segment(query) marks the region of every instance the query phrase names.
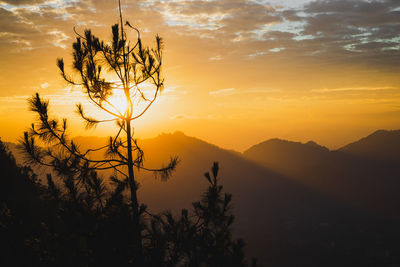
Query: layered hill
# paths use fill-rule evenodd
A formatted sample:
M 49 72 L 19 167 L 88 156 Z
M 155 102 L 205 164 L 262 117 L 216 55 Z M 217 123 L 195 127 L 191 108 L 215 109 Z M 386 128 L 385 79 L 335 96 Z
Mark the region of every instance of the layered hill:
M 393 130 L 389 131 L 385 130 L 378 130 L 370 135 L 359 140 L 355 142 L 349 144 L 339 149 L 342 152 L 360 157 L 390 162 L 400 162 L 400 130 Z
M 329 160 L 330 156 L 330 151 L 325 147 L 319 145 L 312 141 L 305 143 L 296 142 L 278 139 L 271 139 L 253 146 L 243 152 L 243 156 L 246 158 L 278 171 L 287 173 L 290 172 L 296 172 L 300 170 L 307 169 L 323 164 Z
M 313 142 L 303 143 L 274 139 L 269 140 L 253 146 L 243 153 L 244 157 L 260 164 L 282 175 L 303 183 L 309 187 L 359 208 L 379 213 L 385 216 L 392 216 L 399 218 L 397 205 L 399 199 L 397 195 L 397 189 L 400 185 L 400 165 L 395 163 L 399 162 L 400 131 L 388 131 L 380 130 L 360 140 L 350 144 L 336 151 L 330 151 L 326 148 Z

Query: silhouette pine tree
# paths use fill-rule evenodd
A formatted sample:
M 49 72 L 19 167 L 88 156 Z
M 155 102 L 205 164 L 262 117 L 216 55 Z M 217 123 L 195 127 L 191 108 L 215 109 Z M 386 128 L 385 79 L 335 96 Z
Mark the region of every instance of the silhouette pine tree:
M 101 196 L 104 192 L 104 186 L 96 175 L 95 170 L 113 170 L 123 178 L 113 177 L 119 191 L 127 190 L 130 196 L 131 214 L 135 230 L 132 236 L 136 242 L 134 249 L 136 254 L 135 261 L 140 264 L 142 260 L 142 237 L 141 216 L 145 210 L 145 206 L 140 204 L 137 194 L 138 187 L 135 177 L 134 168 L 154 172 L 160 175 L 164 178 L 168 177 L 178 162 L 177 158 L 172 158 L 167 165 L 159 169 L 148 169 L 143 164 L 144 155 L 133 135 L 133 122 L 144 114 L 156 100 L 164 85 L 164 80 L 161 73 L 163 41 L 157 34 L 155 38 L 156 44 L 154 48 L 145 47 L 142 42 L 139 30 L 132 26 L 127 20 L 124 25 L 121 9 L 121 5 L 119 0 L 120 22 L 112 26 L 112 40 L 108 42 L 101 40 L 92 34 L 91 30 L 85 30 L 83 36 L 74 30 L 77 36 L 76 40 L 73 44 L 73 68 L 78 79 L 74 79 L 66 73 L 63 58 L 58 59 L 57 64 L 63 77 L 68 83 L 82 88 L 89 101 L 111 117 L 111 119 L 97 119 L 87 115 L 82 104 L 76 104 L 76 111 L 85 122 L 87 129 L 105 122 L 115 122 L 118 128 L 116 135 L 109 138 L 109 144 L 103 147 L 81 150 L 78 145 L 68 138 L 67 128 L 67 119 L 60 120 L 49 115 L 49 101 L 41 98 L 38 93 L 29 99 L 30 109 L 37 114 L 37 122 L 33 123 L 29 132 L 25 132 L 22 144 L 31 162 L 51 167 L 63 178 L 64 184 L 71 198 L 75 202 L 83 201 L 84 195 L 90 193 L 95 195 L 95 199 L 89 199 L 101 207 L 108 204 L 102 202 Z M 127 105 L 126 110 L 121 110 L 111 102 L 110 97 L 118 90 L 122 91 Z M 132 44 L 127 38 L 126 28 L 132 30 L 138 35 L 136 39 Z M 105 159 L 92 159 L 91 152 L 105 150 Z M 142 88 L 143 84 L 152 85 L 154 89 L 150 97 L 146 95 Z M 143 109 L 135 113 L 139 102 L 146 103 Z M 36 146 L 37 140 L 47 145 L 46 149 Z M 115 77 L 115 81 L 108 78 L 111 74 Z M 56 195 L 56 188 L 52 186 L 52 192 Z M 49 185 L 53 186 L 50 176 Z
M 244 241 L 240 239 L 233 240 L 231 227 L 235 217 L 231 214 L 231 195 L 223 192 L 223 186 L 219 184 L 218 173 L 219 169 L 219 165 L 215 162 L 212 167 L 211 176 L 209 172 L 205 173 L 205 177 L 209 183 L 209 187 L 203 195 L 201 200 L 193 203 L 193 215 L 186 209 L 182 210 L 180 216 L 176 217 L 170 212 L 165 212 L 164 214 L 152 217 L 149 229 L 149 251 L 148 255 L 153 259 L 154 266 L 185 266 L 208 266 L 212 267 L 229 266 L 247 266 L 244 255 Z M 252 266 L 257 266 L 254 261 Z

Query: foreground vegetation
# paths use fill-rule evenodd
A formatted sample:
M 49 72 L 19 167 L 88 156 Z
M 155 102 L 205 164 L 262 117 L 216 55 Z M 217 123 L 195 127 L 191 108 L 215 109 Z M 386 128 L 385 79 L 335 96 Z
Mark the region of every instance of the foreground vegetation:
M 123 186 L 112 178 L 113 185 L 109 187 L 102 178 L 94 171 L 88 173 L 79 183 L 66 177 L 54 178 L 48 173 L 46 183 L 40 183 L 35 173 L 28 167 L 19 167 L 11 154 L 7 150 L 4 144 L 0 140 L 0 162 L 2 173 L 0 184 L 0 229 L 2 253 L 1 266 L 138 266 L 135 249 L 135 224 L 131 215 L 129 201 L 123 193 Z M 233 239 L 231 227 L 235 217 L 230 212 L 231 195 L 223 192 L 223 188 L 218 182 L 218 164 L 214 163 L 211 173 L 204 174 L 209 186 L 199 201 L 193 203 L 192 210 L 182 210 L 179 215 L 166 212 L 159 214 L 152 214 L 147 211 L 145 206 L 141 206 L 141 232 L 143 232 L 143 266 L 247 266 L 244 251 L 244 241 Z

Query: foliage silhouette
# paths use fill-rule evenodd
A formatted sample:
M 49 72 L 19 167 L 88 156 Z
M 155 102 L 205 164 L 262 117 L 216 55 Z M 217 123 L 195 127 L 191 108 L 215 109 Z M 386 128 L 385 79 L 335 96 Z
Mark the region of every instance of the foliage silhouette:
M 132 26 L 127 20 L 124 25 L 121 9 L 121 5 L 119 0 L 120 22 L 112 26 L 112 40 L 108 42 L 103 41 L 92 34 L 91 30 L 87 30 L 81 35 L 74 29 L 77 36 L 76 40 L 73 44 L 73 69 L 78 78 L 74 78 L 65 71 L 65 66 L 63 58 L 57 59 L 57 64 L 65 81 L 72 85 L 81 87 L 90 102 L 112 119 L 98 119 L 87 115 L 81 102 L 76 105 L 76 111 L 83 119 L 87 128 L 94 127 L 100 123 L 113 122 L 117 124 L 117 134 L 109 138 L 109 142 L 106 146 L 81 150 L 78 145 L 68 138 L 67 128 L 67 119 L 60 120 L 49 115 L 49 101 L 44 99 L 37 93 L 29 99 L 30 109 L 37 114 L 37 122 L 33 123 L 29 132 L 25 132 L 22 144 L 30 162 L 52 167 L 63 179 L 64 185 L 68 191 L 73 202 L 90 201 L 98 208 L 110 203 L 103 203 L 102 196 L 105 190 L 105 186 L 94 171 L 112 169 L 116 174 L 113 180 L 118 185 L 116 189 L 119 193 L 126 190 L 130 197 L 130 214 L 134 229 L 133 234 L 136 244 L 134 248 L 137 262 L 142 262 L 142 234 L 141 217 L 146 207 L 140 204 L 137 195 L 138 185 L 135 178 L 134 168 L 154 172 L 164 178 L 168 178 L 178 162 L 177 158 L 171 158 L 169 163 L 159 169 L 148 169 L 143 164 L 144 154 L 133 137 L 133 122 L 144 114 L 156 100 L 164 85 L 164 80 L 161 73 L 163 41 L 157 34 L 155 38 L 156 44 L 154 48 L 145 47 L 142 42 L 139 30 Z M 118 90 L 123 92 L 127 106 L 126 110 L 121 110 L 110 101 L 110 97 Z M 105 155 L 104 159 L 94 159 L 90 153 L 104 149 Z M 128 39 L 126 29 L 133 30 L 138 36 L 132 44 Z M 144 85 L 151 85 L 154 89 L 150 98 L 143 89 Z M 52 185 L 53 195 L 58 191 L 48 176 L 49 185 Z M 43 144 L 47 145 L 46 150 L 37 145 L 37 139 Z M 143 109 L 138 111 L 140 103 L 145 103 Z M 84 199 L 91 194 L 95 194 L 95 198 Z
M 6 252 L 8 257 L 2 258 L 4 266 L 20 266 L 26 264 L 33 266 L 206 266 L 247 266 L 244 257 L 243 240 L 232 240 L 231 226 L 234 218 L 230 211 L 231 195 L 223 193 L 218 181 L 218 163 L 214 164 L 211 177 L 207 172 L 206 177 L 210 184 L 200 201 L 193 203 L 193 213 L 183 209 L 180 216 L 175 216 L 170 212 L 154 215 L 143 211 L 147 216 L 142 216 L 143 242 L 143 261 L 138 265 L 137 260 L 134 222 L 131 213 L 131 205 L 122 193 L 121 182 L 117 179 L 113 188 L 102 187 L 104 180 L 93 171 L 87 174 L 80 188 L 71 182 L 72 178 L 63 178 L 62 182 L 57 183 L 51 175 L 47 175 L 47 185 L 37 182 L 36 175 L 28 168 L 17 167 L 14 160 L 0 141 L 0 153 L 1 163 L 6 175 L 0 181 L 0 187 L 5 193 L 1 195 L 0 230 L 1 236 L 0 245 L 7 248 Z M 25 206 L 29 200 L 29 207 Z
M 31 262 L 34 266 L 36 262 L 29 248 L 29 243 L 37 238 L 40 227 L 41 218 L 45 218 L 45 210 L 40 204 L 40 199 L 41 189 L 37 182 L 37 177 L 29 167 L 18 167 L 13 156 L 6 148 L 3 142 L 0 141 L 0 167 L 1 171 L 0 198 L 0 266 L 8 266 L 9 262 L 13 262 L 15 266 L 23 265 L 24 259 Z
M 231 195 L 222 192 L 223 187 L 219 184 L 217 176 L 219 168 L 218 163 L 214 163 L 212 170 L 212 175 L 207 172 L 205 176 L 210 185 L 207 190 L 203 195 L 200 201 L 193 203 L 193 214 L 190 214 L 188 210 L 182 209 L 180 216 L 175 217 L 171 212 L 166 212 L 162 215 L 152 216 L 151 224 L 149 228 L 149 255 L 152 259 L 154 266 L 163 266 L 166 262 L 168 266 L 246 266 L 243 249 L 244 245 L 243 239 L 233 240 L 231 227 L 234 220 L 234 216 L 230 212 Z

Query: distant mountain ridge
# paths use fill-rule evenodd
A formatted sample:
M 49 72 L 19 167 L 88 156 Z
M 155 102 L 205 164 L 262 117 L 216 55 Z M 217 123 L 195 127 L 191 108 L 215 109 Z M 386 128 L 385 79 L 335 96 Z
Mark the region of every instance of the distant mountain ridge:
M 380 160 L 391 161 L 400 161 L 400 130 L 379 130 L 355 142 L 349 144 L 339 149 L 339 151 L 353 155 L 367 158 Z
M 331 150 L 312 141 L 306 143 L 296 142 L 275 138 L 262 142 L 251 147 L 243 152 L 244 157 L 273 169 L 284 167 L 285 172 L 291 171 L 297 171 L 317 165 L 326 164 L 332 161 L 336 161 L 342 159 L 351 159 L 379 161 L 390 164 L 396 162 L 400 162 L 400 130 L 378 130 L 373 133 L 361 139 L 344 146 L 336 150 Z M 286 166 L 281 166 L 283 162 Z
M 329 155 L 330 150 L 312 141 L 305 143 L 295 142 L 274 138 L 253 146 L 242 153 L 244 157 L 264 165 L 271 168 L 279 170 L 283 162 L 285 164 L 284 168 L 296 171 L 300 168 L 309 168 L 324 161 Z

